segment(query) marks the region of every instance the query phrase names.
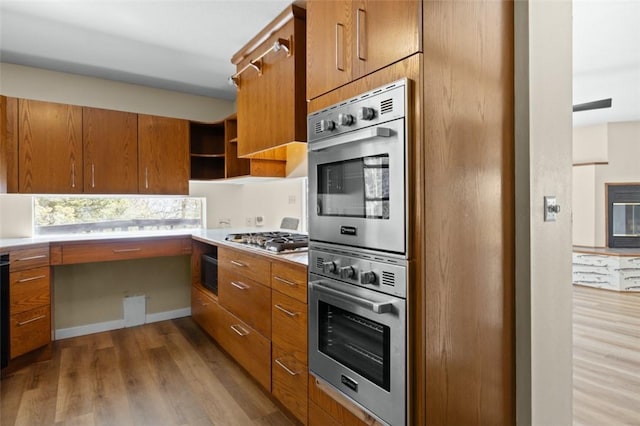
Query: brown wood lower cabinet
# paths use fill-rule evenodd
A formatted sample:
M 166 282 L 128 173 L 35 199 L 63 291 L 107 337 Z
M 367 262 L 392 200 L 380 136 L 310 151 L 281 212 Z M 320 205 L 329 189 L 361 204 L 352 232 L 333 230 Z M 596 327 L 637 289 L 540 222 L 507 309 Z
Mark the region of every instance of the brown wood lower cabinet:
M 314 376 L 310 373 L 308 377 L 309 419 L 309 426 L 316 426 L 334 425 L 343 426 L 354 426 L 377 425 L 378 423 L 354 405 L 351 407 L 353 411 L 358 412 L 358 416 L 348 409 L 325 392 L 319 387 Z
M 16 314 L 12 314 L 10 320 L 10 358 L 13 359 L 50 343 L 51 341 L 51 317 L 50 304 Z
M 217 340 L 219 337 L 219 323 L 220 309 L 216 299 L 205 290 L 201 289 L 194 285 L 192 286 L 191 305 L 192 318 L 212 337 Z
M 279 348 L 273 343 L 272 352 L 272 394 L 299 420 L 305 424 L 307 420 L 307 397 L 308 375 L 306 363 L 301 362 L 289 353 Z
M 46 346 L 50 347 L 51 339 L 51 278 L 49 262 L 49 244 L 41 244 L 40 245 L 28 246 L 9 251 L 10 265 L 9 330 L 10 341 L 9 346 L 9 357 L 12 361 L 35 350 Z
M 271 338 L 271 289 L 255 281 L 226 268 L 220 268 L 218 272 L 219 279 L 218 285 L 219 303 L 246 323 L 267 338 Z
M 266 338 L 224 308 L 220 307 L 220 314 L 218 318 L 219 324 L 218 336 L 217 340 L 222 347 L 268 391 L 271 391 L 271 342 Z

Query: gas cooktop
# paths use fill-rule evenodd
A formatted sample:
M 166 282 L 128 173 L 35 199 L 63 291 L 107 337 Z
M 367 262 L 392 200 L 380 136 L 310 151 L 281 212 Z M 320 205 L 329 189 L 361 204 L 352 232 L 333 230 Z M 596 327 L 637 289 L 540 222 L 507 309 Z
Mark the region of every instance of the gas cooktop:
M 245 245 L 251 247 L 281 254 L 307 251 L 308 247 L 308 235 L 279 231 L 272 232 L 238 233 L 228 234 L 224 240 Z

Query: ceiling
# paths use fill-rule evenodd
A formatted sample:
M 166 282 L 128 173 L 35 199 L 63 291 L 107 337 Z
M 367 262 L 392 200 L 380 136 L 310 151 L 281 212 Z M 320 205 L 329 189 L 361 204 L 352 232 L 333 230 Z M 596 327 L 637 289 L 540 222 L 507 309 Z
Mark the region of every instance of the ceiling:
M 0 61 L 103 78 L 230 100 L 235 99 L 235 88 L 227 83 L 235 68 L 230 62 L 231 57 L 291 2 L 279 0 L 63 0 L 0 0 Z M 574 0 L 574 47 L 573 51 L 574 103 L 582 103 L 609 97 L 613 98 L 613 108 L 574 113 L 574 125 L 579 126 L 610 121 L 640 120 L 640 4 L 640 0 Z

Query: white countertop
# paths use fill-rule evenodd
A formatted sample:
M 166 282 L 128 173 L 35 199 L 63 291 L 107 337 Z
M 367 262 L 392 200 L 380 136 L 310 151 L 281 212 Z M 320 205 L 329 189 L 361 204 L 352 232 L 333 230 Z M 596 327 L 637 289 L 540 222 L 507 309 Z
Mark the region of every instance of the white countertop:
M 250 247 L 242 244 L 225 241 L 226 235 L 233 233 L 276 231 L 262 228 L 213 228 L 211 229 L 190 229 L 155 231 L 119 232 L 79 234 L 50 235 L 20 238 L 0 238 L 0 251 L 5 251 L 11 248 L 17 248 L 30 245 L 77 241 L 88 241 L 122 239 L 149 238 L 175 236 L 190 236 L 196 240 L 207 243 L 243 250 L 277 259 L 300 264 L 308 265 L 308 252 L 303 252 L 284 254 L 278 254 Z

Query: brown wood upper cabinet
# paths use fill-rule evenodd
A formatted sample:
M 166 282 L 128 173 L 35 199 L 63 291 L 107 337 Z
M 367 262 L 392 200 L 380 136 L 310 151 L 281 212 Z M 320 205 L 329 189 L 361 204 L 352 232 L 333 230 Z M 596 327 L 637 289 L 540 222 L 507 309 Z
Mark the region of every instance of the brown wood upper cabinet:
M 356 0 L 326 1 L 320 0 L 307 0 L 307 98 L 311 99 L 373 72 L 422 50 L 422 2 L 418 0 L 394 1 Z
M 124 112 L 84 107 L 83 112 L 84 182 L 84 193 L 113 193 L 126 194 L 138 192 L 137 114 Z
M 78 106 L 22 99 L 19 99 L 18 106 L 19 133 L 18 138 L 18 192 L 25 193 L 81 193 L 83 189 L 82 138 L 82 108 Z
M 237 96 L 237 114 L 238 156 L 272 160 L 286 160 L 286 150 L 274 154 L 273 149 L 292 142 L 306 142 L 306 98 L 305 94 L 306 50 L 305 10 L 292 4 L 233 56 L 231 62 L 237 66 L 237 72 L 234 79 L 238 87 Z
M 140 194 L 188 194 L 189 187 L 188 182 L 190 175 L 189 132 L 189 124 L 187 120 L 139 114 L 138 119 L 138 188 Z

